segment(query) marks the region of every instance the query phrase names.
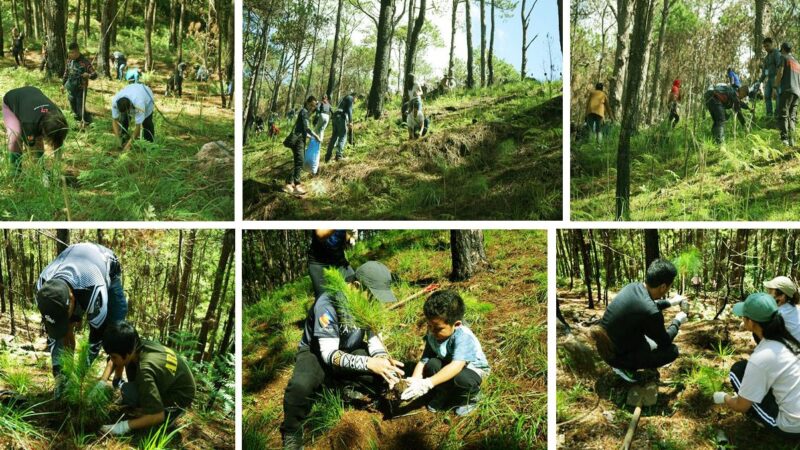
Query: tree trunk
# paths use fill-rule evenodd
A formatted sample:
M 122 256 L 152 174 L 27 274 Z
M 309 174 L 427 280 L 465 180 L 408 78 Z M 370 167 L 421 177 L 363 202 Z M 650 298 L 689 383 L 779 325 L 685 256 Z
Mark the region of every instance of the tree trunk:
M 170 0 L 170 7 L 169 30 L 169 49 L 174 51 L 177 46 L 177 26 L 178 18 L 179 4 L 178 0 Z
M 454 281 L 461 281 L 469 279 L 488 264 L 484 249 L 483 234 L 482 230 L 451 230 L 450 241 L 451 245 L 452 267 L 452 272 L 449 278 Z
M 481 82 L 481 87 L 484 87 L 486 84 L 486 39 L 485 0 L 480 0 L 480 31 L 481 35 L 480 40 L 480 60 Z
M 655 260 L 660 258 L 659 243 L 659 236 L 658 229 L 644 229 L 645 249 L 645 271 L 649 268 L 650 264 Z
M 66 20 L 65 15 L 67 4 L 67 0 L 45 0 L 45 6 L 44 10 L 46 15 L 47 28 L 48 55 L 46 72 L 48 76 L 53 75 L 61 77 L 65 70 L 66 54 Z
M 8 228 L 3 230 L 5 242 L 6 263 L 7 275 L 6 280 L 8 284 L 8 298 L 9 310 L 11 322 L 11 336 L 16 335 L 16 329 L 14 311 L 14 295 L 12 271 L 11 259 L 12 251 L 12 247 L 8 232 L 9 232 Z
M 91 7 L 92 3 L 91 0 L 84 0 L 84 21 L 83 19 L 84 25 L 84 46 L 88 45 L 88 41 L 91 29 Z M 77 11 L 78 14 L 81 14 L 81 11 Z
M 616 117 L 622 117 L 622 111 L 621 111 L 623 88 L 625 85 L 625 78 L 628 68 L 630 35 L 631 31 L 631 2 L 636 0 L 617 0 L 616 16 L 617 24 L 617 43 L 615 53 L 614 66 L 612 75 L 609 81 L 609 100 L 611 108 L 615 113 Z
M 656 109 L 660 104 L 662 97 L 660 90 L 661 64 L 661 59 L 664 49 L 664 37 L 669 14 L 670 7 L 673 0 L 663 0 L 663 6 L 657 44 L 657 49 L 655 55 L 655 64 L 650 91 L 651 96 L 648 109 L 648 122 L 653 123 Z
M 116 14 L 116 6 L 117 0 L 106 0 L 103 9 L 101 21 L 99 49 L 100 55 L 96 62 L 97 71 L 103 74 L 110 79 L 112 79 L 110 59 L 110 34 L 111 24 Z
M 522 47 L 521 70 L 520 72 L 522 81 L 526 78 L 527 62 L 527 51 L 530 47 L 537 36 L 536 35 L 528 42 L 527 35 L 528 29 L 531 23 L 531 16 L 534 8 L 538 0 L 533 0 L 533 1 L 530 7 L 526 12 L 526 6 L 527 0 L 522 0 L 522 4 L 520 12 L 522 27 Z
M 493 59 L 494 38 L 495 34 L 495 0 L 490 0 L 491 4 L 491 11 L 490 15 L 491 19 L 491 28 L 489 40 L 489 46 L 487 60 L 488 71 L 488 75 L 487 84 L 490 86 L 494 84 Z
M 144 42 L 145 64 L 144 71 L 147 72 L 153 70 L 152 40 L 153 24 L 153 20 L 155 16 L 155 12 L 156 0 L 148 0 L 144 21 L 144 26 L 145 30 L 144 37 Z
M 471 27 L 472 23 L 471 21 L 470 0 L 465 1 L 466 34 L 467 42 L 467 74 L 466 87 L 471 90 L 474 86 L 473 61 L 472 32 Z
M 78 0 L 75 17 L 73 25 L 72 35 L 71 42 L 77 42 L 78 37 L 78 33 L 80 25 L 81 11 L 81 0 Z
M 367 105 L 367 115 L 375 119 L 380 119 L 383 111 L 383 104 L 384 94 L 388 89 L 388 75 L 387 68 L 390 64 L 390 49 L 389 44 L 391 37 L 391 25 L 395 10 L 394 5 L 394 0 L 381 0 L 380 5 L 379 18 L 377 28 L 377 39 L 374 62 L 372 82 Z
M 452 78 L 453 74 L 454 56 L 455 40 L 457 20 L 457 7 L 460 1 L 461 0 L 453 0 L 452 6 L 451 27 L 451 40 L 449 56 L 447 75 L 448 78 Z
M 593 275 L 592 268 L 592 264 L 589 252 L 589 247 L 585 240 L 582 229 L 575 230 L 578 243 L 579 241 L 583 265 L 584 281 L 588 297 L 588 302 L 587 309 L 594 309 L 594 303 L 592 293 L 592 287 L 591 282 Z
M 183 43 L 185 31 L 184 30 L 185 4 L 185 0 L 180 0 L 180 12 L 178 24 L 177 37 L 178 63 L 182 62 L 183 52 Z
M 222 285 L 229 259 L 233 251 L 235 240 L 234 230 L 226 230 L 223 236 L 222 245 L 219 262 L 216 271 L 211 295 L 205 317 L 203 321 L 198 339 L 197 352 L 195 359 L 198 363 L 202 361 L 204 354 L 209 331 L 214 325 L 213 320 L 219 301 L 222 296 Z
M 336 64 L 339 47 L 339 39 L 341 24 L 343 4 L 343 0 L 339 0 L 337 10 L 337 16 L 336 21 L 332 55 L 327 87 L 326 92 L 329 98 L 333 100 L 333 91 L 335 84 L 335 76 Z
M 417 17 L 414 21 L 413 26 L 409 30 L 409 39 L 408 39 L 404 65 L 405 79 L 403 93 L 403 103 L 408 102 L 410 98 L 409 93 L 414 84 L 415 56 L 417 45 L 420 33 L 425 20 L 426 9 L 427 5 L 427 0 L 420 0 L 419 7 L 419 12 Z M 413 17 L 412 10 L 409 10 L 409 18 Z
M 55 232 L 57 233 L 56 238 L 57 236 L 56 247 L 56 256 L 63 252 L 70 244 L 70 229 L 59 229 Z
M 752 51 L 752 58 L 750 66 L 751 73 L 760 75 L 758 69 L 761 61 L 762 49 L 762 44 L 768 23 L 768 6 L 769 0 L 755 0 L 755 12 Z
M 639 98 L 640 87 L 643 76 L 642 70 L 650 28 L 654 3 L 653 0 L 634 0 L 634 22 L 631 40 L 632 44 L 629 63 L 627 67 L 625 95 L 623 97 L 623 111 L 617 158 L 616 203 L 616 219 L 628 220 L 630 216 L 629 206 L 630 202 L 630 141 L 635 132 L 639 114 Z
M 180 286 L 178 290 L 178 296 L 175 317 L 173 318 L 172 329 L 173 332 L 179 329 L 184 319 L 187 307 L 187 303 L 189 295 L 189 291 L 193 262 L 193 257 L 197 230 L 190 230 L 187 240 L 187 247 L 183 264 L 183 271 L 181 275 Z

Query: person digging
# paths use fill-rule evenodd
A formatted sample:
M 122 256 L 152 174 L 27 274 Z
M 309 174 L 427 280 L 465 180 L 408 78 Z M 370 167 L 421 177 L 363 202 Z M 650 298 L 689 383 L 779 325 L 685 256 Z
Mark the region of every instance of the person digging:
M 154 143 L 155 133 L 153 115 L 155 108 L 153 93 L 148 86 L 140 83 L 134 83 L 128 85 L 117 93 L 112 99 L 112 129 L 114 134 L 123 144 L 123 151 L 129 151 L 135 139 L 141 135 L 144 140 Z M 132 117 L 134 124 L 132 130 L 129 129 Z
M 103 338 L 103 348 L 115 366 L 124 367 L 128 382 L 120 383 L 121 405 L 139 409 L 144 414 L 135 418 L 102 426 L 100 433 L 118 436 L 126 434 L 132 431 L 158 426 L 166 421 L 171 424 L 182 415 L 191 406 L 196 394 L 195 381 L 186 360 L 172 349 L 164 346 L 157 342 L 140 338 L 135 328 L 127 322 L 123 321 L 114 324 L 107 329 Z
M 741 110 L 746 109 L 752 111 L 751 107 L 742 100 L 748 97 L 748 87 L 744 85 L 736 89 L 727 84 L 717 84 L 704 93 L 705 103 L 713 122 L 712 127 L 712 134 L 715 144 L 722 144 L 724 140 L 724 127 L 727 120 L 726 110 L 733 110 L 738 120 L 742 127 L 749 131 L 747 120 Z
M 61 397 L 64 381 L 61 375 L 61 357 L 65 348 L 75 349 L 75 331 L 85 314 L 89 325 L 89 363 L 93 362 L 99 354 L 105 329 L 111 324 L 124 320 L 127 316 L 128 304 L 121 281 L 121 269 L 118 259 L 111 250 L 98 244 L 88 243 L 79 243 L 67 247 L 42 271 L 37 282 L 35 298 L 48 336 L 48 348 L 51 354 L 53 376 L 57 380 L 54 395 L 56 399 Z M 121 377 L 123 366 L 114 366 L 109 361 L 105 370 L 107 377 L 113 370 L 116 381 Z
M 298 450 L 303 448 L 303 423 L 308 416 L 312 407 L 314 393 L 324 386 L 344 385 L 345 397 L 362 401 L 365 395 L 359 391 L 377 394 L 388 384 L 390 390 L 404 375 L 403 363 L 390 358 L 379 337 L 369 330 L 348 326 L 348 312 L 340 309 L 339 297 L 344 293 L 329 291 L 317 298 L 308 312 L 304 325 L 304 332 L 299 344 L 292 376 L 285 390 L 283 401 L 284 420 L 280 428 L 284 449 Z M 387 267 L 377 261 L 369 261 L 358 267 L 353 275 L 346 280 L 382 303 L 391 303 L 397 300 L 390 287 L 391 273 Z
M 609 304 L 598 326 L 594 327 L 591 332 L 598 352 L 604 361 L 612 367 L 613 372 L 626 381 L 632 383 L 637 382 L 637 371 L 641 369 L 656 369 L 674 361 L 679 355 L 678 347 L 673 342 L 682 324 L 688 322 L 687 314 L 682 311 L 678 313 L 669 326 L 664 327 L 664 317 L 662 311 L 667 308 L 680 305 L 687 300 L 679 294 L 668 300 L 664 298 L 669 291 L 677 272 L 673 264 L 663 259 L 656 259 L 648 267 L 644 283 L 634 282 L 624 287 Z

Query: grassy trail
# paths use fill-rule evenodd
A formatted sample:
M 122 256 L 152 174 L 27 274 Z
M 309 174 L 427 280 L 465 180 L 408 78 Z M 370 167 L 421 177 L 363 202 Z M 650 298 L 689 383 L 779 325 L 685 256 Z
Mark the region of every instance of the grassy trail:
M 407 130 L 397 122 L 399 107 L 395 101 L 389 103 L 381 120 L 358 120 L 364 115 L 363 104 L 357 104 L 355 129 L 356 145 L 345 148 L 346 161 L 323 163 L 316 178 L 304 172 L 303 179 L 309 193 L 302 199 L 281 192 L 291 169 L 291 152 L 280 144 L 292 125 L 284 120 L 280 124 L 281 136 L 273 142 L 264 135 L 253 137 L 244 154 L 244 212 L 247 219 L 344 219 L 373 220 L 406 219 L 412 220 L 497 219 L 557 220 L 561 218 L 561 107 L 560 83 L 549 86 L 529 82 L 512 84 L 466 93 L 457 91 L 425 103 L 425 112 L 431 119 L 431 133 L 415 142 L 408 142 Z M 333 129 L 330 124 L 324 136 L 323 153 Z
M 515 232 L 485 231 L 486 251 L 493 270 L 481 273 L 466 282 L 450 283 L 446 278 L 451 266 L 446 232 L 432 232 L 420 237 L 420 232 L 403 232 L 356 250 L 350 260 L 354 266 L 369 259 L 377 259 L 385 263 L 400 280 L 392 286 L 398 298 L 403 298 L 434 282 L 459 291 L 467 304 L 466 321 L 480 341 L 491 367 L 491 373 L 482 385 L 483 399 L 474 415 L 459 419 L 455 414 L 429 413 L 422 404 L 414 406 L 400 417 L 386 416 L 386 409 L 370 410 L 346 405 L 340 408 L 330 404 L 314 408 L 306 433 L 306 448 L 319 449 L 370 448 L 393 449 L 433 449 L 546 448 L 546 235 L 541 232 Z M 292 374 L 295 352 L 302 332 L 300 328 L 311 299 L 309 281 L 307 277 L 263 296 L 262 301 L 248 308 L 244 315 L 243 403 L 244 413 L 244 449 L 278 448 L 281 444 L 278 428 L 282 421 L 283 392 Z M 384 337 L 388 349 L 394 358 L 404 361 L 417 360 L 421 351 L 420 342 L 425 332 L 425 322 L 422 314 L 423 296 L 408 303 L 398 310 L 398 317 Z
M 26 85 L 37 86 L 60 107 L 67 117 L 71 128 L 62 151 L 63 162 L 59 167 L 50 154 L 44 157 L 44 167 L 26 152 L 21 176 L 14 177 L 4 151 L 0 172 L 0 217 L 9 220 L 233 220 L 233 154 L 214 160 L 198 158 L 197 154 L 205 143 L 220 140 L 233 147 L 233 110 L 221 108 L 218 81 L 202 84 L 189 80 L 184 82 L 183 99 L 163 96 L 166 80 L 174 65 L 170 58 L 159 61 L 158 55 L 169 54 L 162 35 L 154 39 L 155 71 L 144 75 L 143 80 L 153 91 L 157 107 L 168 119 L 155 112 L 156 143 L 139 142 L 130 152 L 123 153 L 111 131 L 111 99 L 126 83 L 122 81 L 110 80 L 101 75 L 91 83 L 87 96 L 87 110 L 94 115 L 94 123 L 81 133 L 72 117 L 66 95 L 60 91 L 60 78 L 48 78 L 38 70 L 39 54 L 31 49 L 27 54 L 27 69 L 15 69 L 11 58 L 0 59 L 0 93 Z M 134 55 L 141 54 L 138 48 L 122 48 L 130 54 L 129 67 L 144 66 Z M 43 184 L 43 171 L 47 171 L 52 182 Z M 0 131 L 0 141 L 5 142 L 5 128 Z M 94 48 L 85 54 L 92 58 Z

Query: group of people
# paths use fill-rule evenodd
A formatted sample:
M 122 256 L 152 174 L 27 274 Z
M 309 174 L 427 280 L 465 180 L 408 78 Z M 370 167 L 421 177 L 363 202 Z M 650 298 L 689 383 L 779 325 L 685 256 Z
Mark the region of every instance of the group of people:
M 800 65 L 792 53 L 793 46 L 788 42 L 781 43 L 780 50 L 776 47 L 772 38 L 768 37 L 763 40 L 765 55 L 761 67 L 761 74 L 754 90 L 741 82 L 740 77 L 733 68 L 729 67 L 726 74 L 728 82 L 711 85 L 703 95 L 704 103 L 712 119 L 712 136 L 716 144 L 724 143 L 724 129 L 729 110 L 732 110 L 739 122 L 745 129 L 749 130 L 749 124 L 741 110 L 754 110 L 747 102 L 748 98 L 755 98 L 762 85 L 767 117 L 776 118 L 781 140 L 785 146 L 795 147 L 794 134 L 797 120 L 798 98 L 800 98 Z M 597 83 L 594 90 L 588 96 L 586 107 L 586 125 L 598 141 L 602 141 L 602 127 L 606 116 L 613 121 L 613 113 L 607 97 L 603 90 L 603 83 Z M 679 106 L 681 99 L 681 79 L 675 79 L 668 95 L 668 119 L 673 129 L 680 121 Z M 777 108 L 773 108 L 773 91 L 777 99 Z
M 742 318 L 742 327 L 752 333 L 756 345 L 749 359 L 736 362 L 730 370 L 729 377 L 733 392 L 714 392 L 713 402 L 735 411 L 744 413 L 767 428 L 782 434 L 800 437 L 800 319 L 798 286 L 789 277 L 779 276 L 763 283 L 766 292 L 754 293 L 732 307 L 733 314 Z M 609 304 L 598 326 L 592 328 L 591 334 L 599 354 L 618 376 L 630 383 L 638 382 L 640 369 L 656 370 L 676 360 L 680 353 L 674 341 L 682 324 L 688 321 L 689 300 L 679 294 L 666 299 L 678 271 L 670 261 L 658 259 L 649 264 L 644 282 L 635 282 L 625 286 Z M 665 328 L 663 310 L 678 306 L 682 308 Z
M 293 151 L 293 163 L 289 181 L 284 188 L 284 192 L 299 196 L 305 195 L 308 191 L 302 186 L 301 177 L 305 161 L 309 161 L 309 171 L 316 176 L 319 170 L 319 146 L 323 144 L 324 133 L 329 123 L 333 123 L 333 132 L 327 146 L 324 160 L 327 164 L 334 156 L 336 161 L 345 160 L 344 150 L 347 143 L 354 144 L 353 133 L 353 111 L 356 101 L 364 97 L 360 94 L 352 92 L 340 100 L 335 110 L 331 105 L 328 95 L 324 94 L 320 103 L 314 96 L 309 96 L 303 106 L 296 114 L 295 124 L 282 144 Z M 413 140 L 425 135 L 429 132 L 430 120 L 423 113 L 422 88 L 416 82 L 409 91 L 409 101 L 404 107 L 409 140 Z M 271 112 L 268 125 L 270 137 L 276 136 L 279 131 L 275 123 L 277 116 Z M 263 130 L 263 119 L 255 118 L 256 130 Z M 293 108 L 286 114 L 289 120 L 295 117 L 295 112 Z M 313 122 L 309 119 L 313 111 L 315 114 Z M 307 146 L 307 137 L 312 139 Z
M 180 417 L 193 402 L 196 391 L 195 381 L 186 360 L 172 349 L 140 336 L 134 326 L 127 321 L 128 303 L 121 280 L 122 268 L 117 257 L 110 249 L 96 243 L 79 243 L 67 247 L 43 270 L 38 279 L 35 297 L 47 335 L 55 386 L 54 398 L 61 398 L 68 383 L 62 368 L 63 349 L 75 349 L 75 334 L 84 318 L 89 324 L 88 365 L 96 360 L 103 349 L 107 356 L 105 368 L 97 383 L 100 388 L 120 393 L 121 402 L 124 406 L 140 410 L 142 415 L 103 426 L 101 432 L 105 434 L 118 435 L 157 426 L 167 421 L 171 422 Z
M 309 269 L 315 300 L 304 321 L 304 332 L 298 347 L 292 376 L 285 390 L 283 401 L 284 418 L 281 428 L 284 449 L 295 450 L 304 448 L 303 423 L 311 411 L 314 395 L 324 386 L 341 389 L 344 397 L 353 401 L 369 401 L 391 390 L 402 378 L 408 386 L 399 397 L 404 401 L 423 399 L 431 412 L 444 412 L 454 409 L 457 415 L 468 415 L 474 411 L 480 398 L 480 386 L 491 370 L 479 340 L 464 322 L 465 307 L 463 299 L 453 290 L 443 290 L 432 293 L 425 301 L 423 312 L 428 330 L 424 337 L 425 349 L 418 360 L 405 363 L 391 358 L 374 330 L 349 327 L 346 320 L 348 312 L 341 310 L 338 296 L 343 294 L 329 290 L 324 284 L 323 269 L 337 268 L 346 280 L 382 304 L 388 305 L 397 301 L 391 287 L 392 278 L 389 269 L 378 261 L 368 261 L 353 271 L 344 252 L 352 238 L 346 230 L 313 230 L 309 252 Z

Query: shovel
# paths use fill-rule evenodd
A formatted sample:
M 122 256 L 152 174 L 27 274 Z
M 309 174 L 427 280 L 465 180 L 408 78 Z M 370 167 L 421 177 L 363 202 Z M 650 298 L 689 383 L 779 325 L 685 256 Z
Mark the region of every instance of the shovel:
M 641 415 L 642 406 L 650 406 L 655 405 L 657 401 L 658 387 L 656 383 L 649 383 L 645 385 L 638 385 L 631 388 L 628 392 L 626 404 L 635 407 L 634 413 L 629 424 L 622 446 L 622 450 L 629 450 L 636 430 L 639 419 Z

